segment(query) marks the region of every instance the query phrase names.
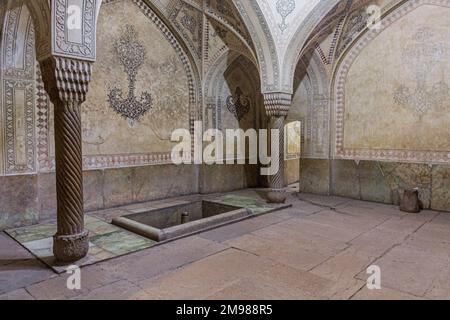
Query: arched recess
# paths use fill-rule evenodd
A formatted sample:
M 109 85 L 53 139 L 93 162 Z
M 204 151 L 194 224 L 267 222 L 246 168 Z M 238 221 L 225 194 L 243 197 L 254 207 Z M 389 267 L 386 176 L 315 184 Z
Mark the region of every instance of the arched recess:
M 36 129 L 39 125 L 39 117 L 36 112 L 36 50 L 43 55 L 47 55 L 49 51 L 50 27 L 50 11 L 47 1 L 6 0 L 1 2 L 0 9 L 0 133 L 0 230 L 8 228 L 38 223 L 38 219 L 45 216 L 40 213 L 41 209 L 37 200 L 38 196 L 37 176 L 38 166 L 37 159 L 39 150 L 36 145 Z M 35 36 L 40 39 L 35 42 Z
M 352 35 L 341 54 L 334 70 L 332 86 L 332 158 L 346 160 L 360 160 L 390 162 L 437 163 L 448 163 L 448 96 L 450 88 L 448 57 L 448 13 L 450 9 L 450 1 L 418 0 L 396 2 L 383 10 L 380 28 L 370 30 L 366 27 Z M 383 63 L 374 63 L 373 56 Z M 371 84 L 362 87 L 359 83 Z M 359 72 L 362 76 L 354 77 Z M 386 43 L 394 44 L 386 47 Z
M 205 86 L 204 91 L 205 95 L 204 120 L 205 128 L 213 128 L 222 130 L 240 128 L 259 128 L 261 125 L 261 120 L 262 102 L 260 82 L 257 66 L 247 57 L 238 52 L 232 50 L 228 50 L 218 57 L 210 67 L 205 77 Z M 230 122 L 224 126 L 222 120 L 222 114 L 227 114 L 234 117 L 238 116 L 227 109 L 227 98 L 235 94 L 237 87 L 240 87 L 243 95 L 251 98 L 251 110 L 248 111 L 249 115 L 244 115 L 242 119 Z M 241 123 L 243 119 L 248 121 L 246 124 Z
M 52 30 L 51 25 L 51 11 L 50 4 L 48 0 L 23 0 L 23 2 L 27 7 L 33 20 L 35 30 L 36 56 L 39 60 L 45 58 L 51 54 L 51 43 L 52 39 L 51 35 Z
M 194 121 L 201 118 L 201 88 L 198 70 L 186 46 L 176 33 L 162 19 L 157 9 L 148 5 L 146 0 L 104 0 L 99 14 L 97 28 L 97 58 L 88 95 L 82 111 L 83 137 L 83 160 L 85 169 L 94 169 L 165 164 L 172 163 L 170 158 L 172 145 L 170 138 L 171 132 L 178 128 L 194 129 Z M 129 83 L 127 70 L 122 63 L 115 47 L 119 40 L 145 47 L 145 58 L 138 70 L 135 92 L 136 100 L 144 102 L 144 93 L 149 93 L 152 97 L 151 108 L 136 121 L 128 121 L 124 115 L 114 110 L 109 98 L 113 89 L 123 90 L 123 96 L 117 99 L 126 99 Z M 37 105 L 45 123 L 51 124 L 38 133 L 38 143 L 41 154 L 40 160 L 41 170 L 50 171 L 54 169 L 54 157 L 52 153 L 53 134 L 52 130 L 51 107 L 45 94 L 39 89 L 38 100 L 43 102 Z M 127 11 L 127 17 L 122 13 Z M 111 25 L 111 19 L 116 23 Z
M 219 129 L 225 135 L 227 129 L 233 130 L 240 129 L 245 131 L 249 129 L 258 129 L 265 124 L 264 115 L 258 70 L 254 63 L 239 52 L 227 51 L 213 63 L 205 77 L 204 84 L 205 101 L 204 108 L 204 129 Z M 209 166 L 204 167 L 202 171 L 202 191 L 216 192 L 232 190 L 238 188 L 255 187 L 261 184 L 258 168 L 257 159 L 253 159 L 250 165 L 248 149 L 246 147 L 245 164 Z M 215 188 L 216 182 L 205 183 L 211 174 L 222 176 L 220 188 Z M 237 160 L 233 155 L 227 156 L 224 151 L 224 158 Z M 225 146 L 235 141 L 224 139 Z
M 300 121 L 301 125 L 300 144 L 301 142 L 300 155 L 297 153 L 290 154 L 286 148 L 285 179 L 289 184 L 299 181 L 302 186 L 303 173 L 302 168 L 303 159 L 328 159 L 329 155 L 329 88 L 329 79 L 325 68 L 322 61 L 314 49 L 308 51 L 300 60 L 295 70 L 294 89 L 292 104 L 286 119 L 286 124 L 290 124 Z M 285 145 L 289 145 L 289 139 Z M 295 137 L 294 131 L 291 136 Z M 291 147 L 294 151 L 297 148 Z
M 302 158 L 308 158 L 327 159 L 329 156 L 329 126 L 330 118 L 329 87 L 330 81 L 326 70 L 322 61 L 315 50 L 311 50 L 300 59 L 295 71 L 293 102 L 287 118 L 287 122 L 298 120 L 302 122 Z
M 35 53 L 35 30 L 29 8 L 21 1 L 9 1 L 5 2 L 4 11 L 2 15 L 2 31 L 0 41 L 0 57 L 1 61 L 0 78 L 0 126 L 0 175 L 6 175 L 27 174 L 36 172 L 35 128 L 36 124 L 35 109 L 35 74 L 36 62 Z
M 233 0 L 233 1 L 249 31 L 256 51 L 259 64 L 259 70 L 261 81 L 261 88 L 263 93 L 272 92 L 279 89 L 280 83 L 281 73 L 276 45 L 269 27 L 262 11 L 257 2 L 258 1 Z

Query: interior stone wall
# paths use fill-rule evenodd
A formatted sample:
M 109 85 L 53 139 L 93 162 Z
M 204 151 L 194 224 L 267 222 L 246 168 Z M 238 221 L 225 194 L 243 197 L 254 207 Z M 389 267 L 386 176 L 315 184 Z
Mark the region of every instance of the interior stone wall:
M 16 226 L 38 222 L 39 212 L 37 190 L 37 164 L 36 135 L 36 116 L 35 99 L 36 93 L 34 39 L 34 29 L 28 9 L 24 6 L 22 0 L 16 1 L 3 1 L 0 11 L 1 22 L 0 57 L 0 185 L 0 230 L 6 226 Z
M 419 188 L 419 194 L 425 208 L 441 211 L 450 211 L 450 166 L 442 164 L 408 163 L 380 161 L 333 160 L 302 159 L 300 166 L 301 173 L 300 188 L 302 192 L 322 194 L 329 194 L 363 200 L 399 205 L 404 189 Z
M 193 127 L 192 119 L 195 115 L 197 104 L 193 84 L 193 74 L 186 57 L 179 45 L 155 14 L 141 1 L 117 0 L 103 4 L 98 21 L 97 58 L 87 100 L 83 105 L 82 114 L 84 168 L 89 169 L 164 164 L 170 163 L 170 153 L 175 143 L 170 141 L 171 133 L 177 129 L 189 129 Z M 45 169 L 52 170 L 54 161 L 52 105 L 41 109 L 48 109 L 45 113 L 48 117 L 48 131 L 40 133 L 40 141 L 47 153 L 43 162 Z M 120 50 L 126 50 L 127 46 L 134 46 L 142 56 L 125 65 L 121 60 Z M 133 98 L 135 107 L 143 109 L 142 114 L 136 114 L 136 118 L 131 117 L 127 110 L 132 111 L 133 105 L 126 102 L 127 97 Z M 136 72 L 135 84 L 130 81 L 129 73 Z M 133 84 L 134 90 L 129 92 Z M 151 98 L 146 98 L 147 93 Z
M 85 211 L 114 207 L 126 204 L 195 193 L 199 192 L 200 169 L 193 165 L 174 166 L 170 164 L 170 152 L 173 145 L 169 140 L 171 132 L 178 128 L 191 129 L 193 116 L 198 105 L 193 72 L 188 59 L 177 41 L 155 14 L 141 1 L 105 1 L 99 17 L 98 58 L 95 68 L 88 98 L 82 109 L 83 137 Z M 29 13 L 22 0 L 11 0 L 1 4 L 6 13 L 1 28 L 0 119 L 0 229 L 36 223 L 40 220 L 54 217 L 56 213 L 56 192 L 54 166 L 53 108 L 43 88 L 39 70 L 35 65 L 34 40 L 34 29 Z M 145 59 L 138 69 L 134 93 L 137 101 L 142 101 L 142 92 L 149 92 L 152 97 L 151 109 L 136 121 L 130 121 L 115 111 L 108 100 L 108 95 L 114 87 L 122 90 L 124 100 L 128 95 L 130 84 L 126 68 L 122 65 L 116 49 L 121 41 L 130 41 L 145 49 Z M 125 37 L 128 29 L 136 32 L 136 38 Z M 244 183 L 235 182 L 236 189 Z
M 261 128 L 261 124 L 264 120 L 258 72 L 255 66 L 246 57 L 227 53 L 215 61 L 206 77 L 206 98 L 203 115 L 204 129 L 219 129 L 225 137 L 227 129 L 235 130 L 240 129 L 244 130 Z M 200 186 L 201 193 L 221 192 L 259 186 L 259 178 L 258 165 L 250 165 L 228 164 L 226 165 L 203 165 L 201 169 Z M 224 138 L 224 159 L 238 159 L 232 155 L 226 156 L 226 144 L 235 143 L 230 139 Z M 246 149 L 246 159 L 248 159 L 248 149 Z
M 189 113 L 190 109 L 188 76 L 181 60 L 177 53 L 158 28 L 136 5 L 130 5 L 127 0 L 104 5 L 100 14 L 98 22 L 98 54 L 87 101 L 85 102 L 82 116 L 83 130 L 83 152 L 88 157 L 103 155 L 121 155 L 136 154 L 169 153 L 174 145 L 170 140 L 171 134 L 176 128 L 189 129 L 190 125 Z M 123 100 L 127 96 L 130 84 L 126 71 L 130 70 L 121 65 L 117 50 L 121 41 L 135 43 L 142 46 L 146 56 L 138 70 L 134 95 L 138 101 L 142 101 L 141 94 L 147 91 L 152 97 L 149 111 L 134 123 L 113 109 L 107 98 L 111 91 L 115 87 L 123 91 Z M 128 32 L 136 32 L 135 40 L 126 38 Z
M 292 160 L 289 160 L 285 161 L 285 181 L 286 185 L 290 185 L 296 183 L 298 183 L 300 179 L 300 159 L 296 159 Z
M 418 6 L 408 1 L 397 13 L 386 16 L 381 32 L 369 31 L 350 50 L 338 68 L 335 85 L 335 118 L 334 149 L 335 157 L 343 159 L 359 157 L 382 160 L 448 162 L 450 158 L 450 129 L 448 125 L 450 121 L 450 90 L 450 30 L 448 26 L 448 18 L 450 7 L 424 3 Z
M 197 193 L 199 192 L 198 177 L 198 167 L 194 165 L 186 165 L 178 166 L 167 164 L 168 165 L 141 166 L 135 167 L 102 169 L 85 171 L 83 175 L 84 181 L 84 205 L 86 211 L 92 211 L 111 208 L 129 204 Z M 55 174 L 52 172 L 39 174 L 37 184 L 39 215 L 40 219 L 53 218 L 56 214 L 56 185 Z M 8 202 L 12 202 L 11 197 Z
M 380 30 L 367 30 L 366 6 L 378 2 L 366 1 L 359 7 L 350 7 L 321 41 L 313 44 L 313 49 L 306 54 L 306 65 L 316 65 L 316 57 L 320 58 L 323 70 L 318 73 L 329 78 L 330 93 L 327 97 L 329 112 L 329 153 L 324 157 L 316 157 L 305 152 L 300 165 L 300 189 L 304 192 L 339 195 L 358 199 L 398 204 L 404 189 L 418 187 L 425 207 L 430 209 L 450 211 L 449 176 L 450 152 L 450 116 L 449 90 L 450 46 L 448 20 L 450 1 L 413 0 L 409 1 L 392 1 L 382 9 L 384 14 Z M 312 79 L 319 74 L 311 67 L 306 67 L 307 75 L 300 75 L 299 92 L 303 92 L 311 98 L 299 98 L 300 114 L 306 115 L 306 127 L 313 117 L 307 114 L 313 95 L 309 94 Z M 307 127 L 301 134 L 306 142 L 311 136 Z
M 2 34 L 1 59 L 1 112 L 0 117 L 1 129 L 0 153 L 1 157 L 0 166 L 0 174 L 8 175 L 13 174 L 28 174 L 36 172 L 35 123 L 35 65 L 34 42 L 34 27 L 27 8 L 19 2 L 9 2 L 9 9 L 6 14 Z
M 285 183 L 288 185 L 299 182 L 300 174 L 299 166 L 300 164 L 302 136 L 301 132 L 302 130 L 300 121 L 291 121 L 287 120 L 285 127 L 285 174 L 284 172 L 285 179 Z
M 98 50 L 87 101 L 82 106 L 84 181 L 85 210 L 89 211 L 116 207 L 127 204 L 196 193 L 222 192 L 258 185 L 258 166 L 228 166 L 171 165 L 170 154 L 174 143 L 169 141 L 172 131 L 179 128 L 193 131 L 193 120 L 202 118 L 199 78 L 194 61 L 199 61 L 197 56 L 192 57 L 181 41 L 185 34 L 175 35 L 158 14 L 142 0 L 104 0 L 100 12 L 98 26 Z M 56 216 L 56 198 L 54 150 L 53 108 L 44 89 L 34 50 L 34 31 L 31 18 L 22 0 L 9 0 L 1 3 L 0 12 L 2 19 L 0 55 L 1 60 L 0 85 L 0 219 L 0 230 L 35 223 Z M 215 106 L 211 117 L 220 128 L 256 128 L 261 121 L 258 117 L 261 104 L 258 73 L 253 64 L 244 58 L 227 61 L 221 76 L 216 77 Z M 239 121 L 227 105 L 227 99 L 235 95 L 238 86 L 250 100 L 250 109 Z M 136 105 L 149 109 L 144 114 L 129 113 L 131 106 L 124 101 L 129 96 Z M 189 22 L 187 7 L 181 5 L 179 27 Z M 121 59 L 120 51 L 125 51 L 127 58 L 134 56 L 128 47 L 133 45 L 135 56 L 128 65 Z M 135 83 L 131 82 L 130 71 L 136 71 Z M 240 68 L 251 68 L 251 72 L 236 71 Z M 198 40 L 201 49 L 201 36 Z

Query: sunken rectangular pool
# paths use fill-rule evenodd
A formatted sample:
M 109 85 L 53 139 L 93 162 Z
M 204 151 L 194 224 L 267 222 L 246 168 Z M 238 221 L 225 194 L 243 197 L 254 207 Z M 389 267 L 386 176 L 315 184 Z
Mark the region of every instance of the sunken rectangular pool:
M 244 219 L 252 215 L 252 211 L 246 208 L 229 205 L 205 200 L 186 203 L 160 209 L 150 209 L 143 212 L 135 213 L 113 219 L 113 224 L 117 225 L 130 231 L 159 242 L 173 239 L 217 227 L 225 224 Z

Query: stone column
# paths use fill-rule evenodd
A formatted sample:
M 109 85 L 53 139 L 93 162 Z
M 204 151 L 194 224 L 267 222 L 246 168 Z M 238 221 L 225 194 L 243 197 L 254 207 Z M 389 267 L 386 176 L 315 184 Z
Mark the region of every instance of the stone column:
M 89 246 L 88 233 L 84 228 L 83 187 L 82 154 L 81 121 L 81 104 L 85 101 L 91 74 L 91 62 L 62 57 L 53 56 L 41 62 L 42 76 L 45 87 L 54 105 L 54 113 L 56 168 L 57 198 L 57 232 L 54 237 L 53 244 L 53 251 L 57 260 L 63 262 L 72 262 L 87 256 Z
M 285 151 L 284 148 L 284 131 L 285 119 L 288 113 L 291 104 L 292 96 L 291 94 L 283 93 L 269 93 L 264 95 L 264 104 L 267 116 L 269 117 L 269 129 L 274 129 L 279 131 L 279 137 L 278 141 L 272 141 L 272 144 L 277 143 L 279 147 L 278 150 L 278 154 L 272 154 L 272 159 L 278 160 L 279 171 L 274 175 L 269 177 L 269 187 L 270 189 L 267 195 L 268 201 L 270 203 L 284 203 L 287 197 L 285 186 L 284 171 L 284 155 Z M 271 147 L 271 152 L 276 152 L 277 148 Z

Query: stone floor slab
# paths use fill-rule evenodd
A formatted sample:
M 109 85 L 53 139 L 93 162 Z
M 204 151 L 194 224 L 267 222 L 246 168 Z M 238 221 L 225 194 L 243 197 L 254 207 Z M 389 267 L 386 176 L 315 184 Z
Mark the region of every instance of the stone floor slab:
M 142 294 L 143 290 L 134 284 L 126 280 L 122 280 L 93 290 L 85 294 L 81 294 L 73 298 L 75 300 L 137 300 Z
M 218 243 L 195 236 L 172 242 L 129 255 L 125 256 L 109 261 L 105 261 L 102 265 L 103 271 L 118 276 L 126 275 L 126 279 L 133 281 L 139 281 L 147 279 L 194 262 L 203 258 L 224 250 L 228 247 Z
M 233 282 L 245 277 L 249 277 L 266 269 L 273 263 L 263 259 L 254 255 L 233 249 L 230 249 L 195 262 L 184 267 L 158 277 L 140 281 L 137 284 L 147 292 L 146 299 L 180 299 L 184 300 L 197 299 L 203 299 L 215 292 L 225 288 Z
M 339 253 L 333 257 L 325 261 L 310 271 L 314 274 L 337 282 L 340 281 L 349 281 L 362 272 L 370 265 L 374 258 L 368 256 L 351 247 Z
M 275 241 L 286 246 L 290 246 L 294 245 L 299 248 L 301 248 L 327 256 L 332 256 L 348 247 L 348 244 L 342 241 L 336 241 L 317 233 L 309 233 L 295 230 L 295 228 L 287 228 L 280 224 L 276 224 L 253 232 L 254 235 L 271 241 Z
M 237 296 L 239 300 L 311 300 L 315 298 L 299 289 L 286 285 L 280 284 L 279 282 L 273 281 L 270 279 L 244 278 L 238 280 L 221 290 L 207 297 L 210 300 L 234 300 Z
M 287 246 L 283 243 L 274 242 L 254 235 L 246 235 L 228 242 L 226 243 L 234 248 L 249 252 L 262 257 L 273 260 L 279 263 L 306 271 L 315 267 L 328 258 L 328 256 L 315 252 L 293 246 Z
M 34 299 L 26 290 L 21 288 L 4 294 L 0 295 L 0 300 L 34 300 Z
M 418 296 L 423 296 L 429 291 L 439 274 L 449 266 L 449 261 L 443 258 L 439 255 L 433 254 L 425 250 L 407 245 L 400 245 L 395 247 L 379 259 L 372 264 L 379 266 L 381 270 L 382 285 L 396 290 Z M 356 277 L 362 280 L 367 279 L 367 275 L 363 272 Z
M 55 273 L 53 272 L 40 262 L 34 259 L 30 260 L 25 260 L 16 262 L 11 264 L 0 266 L 0 294 L 12 291 L 36 283 L 49 279 L 55 276 Z
M 19 261 L 33 259 L 33 256 L 24 248 L 18 243 L 6 234 L 0 231 L 0 266 L 14 263 Z
M 423 298 L 412 295 L 407 293 L 392 289 L 382 287 L 380 290 L 370 290 L 364 287 L 352 297 L 352 300 L 423 300 Z
M 298 196 L 289 195 L 288 201 L 293 207 L 150 248 L 113 258 L 117 254 L 136 248 L 120 242 L 111 226 L 103 223 L 119 212 L 115 209 L 97 219 L 87 216 L 86 222 L 92 234 L 90 253 L 96 260 L 109 259 L 81 268 L 82 290 L 67 290 L 67 273 L 57 275 L 47 268 L 7 235 L 0 232 L 0 299 L 271 299 L 450 299 L 450 214 L 427 211 L 417 214 L 402 213 L 394 206 L 349 199 L 302 194 Z M 13 235 L 33 250 L 49 253 L 54 227 L 50 222 L 30 232 L 18 229 Z M 368 290 L 366 268 L 372 264 L 380 266 L 382 290 Z M 148 207 L 165 206 L 170 202 L 199 200 L 199 195 L 134 205 L 130 210 L 144 210 Z M 256 190 L 246 190 L 228 198 L 234 201 L 240 197 L 256 197 L 257 201 L 251 205 L 265 207 L 262 193 Z M 102 236 L 115 238 L 107 249 L 101 247 L 107 239 Z M 216 194 L 207 196 L 212 200 L 224 195 Z

